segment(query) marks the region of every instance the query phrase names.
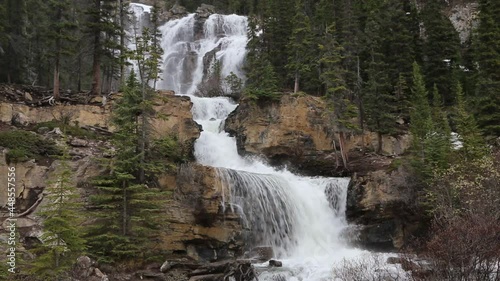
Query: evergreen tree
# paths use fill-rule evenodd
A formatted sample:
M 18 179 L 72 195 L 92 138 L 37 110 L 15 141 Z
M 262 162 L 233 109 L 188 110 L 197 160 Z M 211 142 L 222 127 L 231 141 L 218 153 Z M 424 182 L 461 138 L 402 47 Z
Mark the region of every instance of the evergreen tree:
M 87 26 L 92 37 L 93 44 L 92 83 L 92 88 L 90 92 L 91 95 L 100 95 L 102 91 L 102 83 L 101 78 L 102 72 L 101 68 L 103 61 L 103 55 L 107 55 L 109 57 L 113 57 L 113 50 L 121 47 L 116 45 L 116 36 L 120 34 L 120 28 L 115 20 L 114 13 L 115 9 L 114 8 L 115 0 L 94 0 L 93 3 L 87 12 L 89 19 L 87 23 Z
M 463 147 L 461 151 L 465 160 L 470 160 L 483 157 L 487 154 L 488 150 L 477 124 L 473 116 L 467 111 L 463 93 L 461 84 L 459 82 L 456 88 L 457 94 L 456 117 L 457 131 L 459 139 L 462 143 Z
M 262 21 L 263 39 L 267 52 L 267 58 L 270 62 L 278 80 L 278 84 L 281 88 L 287 84 L 287 76 L 288 78 L 286 67 L 288 63 L 288 55 L 286 51 L 293 28 L 292 18 L 290 15 L 294 15 L 294 5 L 290 5 L 289 0 L 275 0 L 264 2 L 265 8 L 262 18 L 265 19 Z
M 427 89 L 432 89 L 433 85 L 437 85 L 439 92 L 443 97 L 446 105 L 452 105 L 455 100 L 453 88 L 457 73 L 458 65 L 460 62 L 460 41 L 457 32 L 447 17 L 443 14 L 441 1 L 428 1 L 425 6 L 422 12 L 422 18 L 424 23 L 425 33 L 425 41 L 423 47 L 424 63 L 423 68 L 427 78 Z
M 443 100 L 436 86 L 433 86 L 433 97 L 432 114 L 433 130 L 430 136 L 429 151 L 429 161 L 431 166 L 435 169 L 440 169 L 442 170 L 447 168 L 449 164 L 449 157 L 451 153 L 451 129 L 445 112 L 443 106 Z
M 498 1 L 486 0 L 481 0 L 479 17 L 480 21 L 475 38 L 474 50 L 478 68 L 477 98 L 478 123 L 485 133 L 491 135 L 500 136 L 500 34 L 500 5 Z
M 85 241 L 82 237 L 82 230 L 80 224 L 83 220 L 79 215 L 81 212 L 81 205 L 77 201 L 79 196 L 71 180 L 72 172 L 68 162 L 70 158 L 66 150 L 61 158 L 59 171 L 56 175 L 57 179 L 48 189 L 48 193 L 44 199 L 48 202 L 43 207 L 39 214 L 43 219 L 43 228 L 44 232 L 41 238 L 42 244 L 36 247 L 34 251 L 36 255 L 35 259 L 31 264 L 31 272 L 37 276 L 45 280 L 66 280 L 68 272 L 73 265 L 77 257 L 85 251 Z
M 281 96 L 278 93 L 278 81 L 277 76 L 266 52 L 262 30 L 258 29 L 257 18 L 250 18 L 249 23 L 248 32 L 247 57 L 246 55 L 245 67 L 247 79 L 243 93 L 249 98 L 267 100 L 265 99 L 276 100 Z
M 342 54 L 343 49 L 334 37 L 335 27 L 330 25 L 325 32 L 322 42 L 319 47 L 322 54 L 320 60 L 322 71 L 320 77 L 327 88 L 325 98 L 330 109 L 330 115 L 333 123 L 337 125 L 339 136 L 340 146 L 344 167 L 347 167 L 347 153 L 344 147 L 344 136 L 345 132 L 356 128 L 352 121 L 357 115 L 357 108 L 349 98 L 349 92 L 346 85 L 345 76 L 345 71 L 342 66 Z
M 53 42 L 53 52 L 54 60 L 53 65 L 54 69 L 53 88 L 53 95 L 56 100 L 59 100 L 60 94 L 59 92 L 60 88 L 60 68 L 62 56 L 70 54 L 71 49 L 68 43 L 76 40 L 72 35 L 77 26 L 70 19 L 70 11 L 71 3 L 67 0 L 51 0 L 47 2 L 49 10 L 51 14 L 51 21 L 48 29 L 49 31 L 47 35 Z
M 412 134 L 413 142 L 412 146 L 418 162 L 423 165 L 426 163 L 428 147 L 433 126 L 431 115 L 431 109 L 428 100 L 428 94 L 425 86 L 425 82 L 420 70 L 419 65 L 414 61 L 413 68 L 413 76 L 412 99 L 412 106 L 410 114 L 411 121 L 410 124 L 410 130 Z M 429 167 L 422 166 L 422 169 Z
M 366 113 L 366 119 L 369 129 L 378 133 L 378 144 L 377 153 L 382 153 L 382 134 L 390 134 L 395 132 L 396 116 L 396 100 L 393 94 L 389 80 L 387 70 L 387 64 L 383 61 L 384 57 L 380 49 L 382 46 L 380 41 L 382 32 L 381 25 L 377 22 L 379 14 L 374 14 L 368 22 L 365 33 L 368 40 L 370 59 L 367 72 L 367 81 L 365 86 L 363 99 Z
M 405 78 L 401 72 L 394 88 L 394 95 L 397 102 L 396 110 L 398 117 L 403 120 L 409 120 L 410 116 L 411 101 L 410 100 L 409 89 Z
M 144 111 L 144 102 L 140 83 L 132 72 L 127 82 L 122 98 L 117 103 L 113 113 L 113 121 L 117 128 L 113 138 L 113 144 L 116 149 L 116 155 L 107 165 L 110 173 L 96 181 L 99 194 L 91 197 L 97 222 L 91 226 L 89 233 L 89 250 L 92 255 L 102 262 L 111 263 L 127 259 L 134 258 L 140 263 L 152 254 L 158 231 L 161 227 L 162 223 L 158 215 L 161 210 L 161 191 L 153 187 L 154 183 L 148 183 L 148 179 L 153 179 L 156 172 L 163 169 L 160 164 L 149 161 L 147 157 L 143 158 L 140 145 L 142 136 L 141 116 Z M 145 181 L 141 180 L 141 172 L 145 170 Z
M 294 81 L 294 93 L 298 93 L 299 89 L 300 78 L 312 70 L 314 65 L 313 66 L 312 49 L 314 48 L 313 43 L 313 35 L 309 18 L 305 13 L 304 1 L 300 0 L 296 0 L 296 11 L 293 20 L 293 28 L 291 37 L 287 47 L 289 55 L 289 60 L 286 66 L 287 69 L 293 77 Z

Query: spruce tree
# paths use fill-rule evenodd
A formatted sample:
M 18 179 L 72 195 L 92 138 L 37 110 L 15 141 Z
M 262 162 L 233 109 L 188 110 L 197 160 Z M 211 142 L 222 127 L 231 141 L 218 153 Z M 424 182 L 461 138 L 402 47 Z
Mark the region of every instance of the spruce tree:
M 430 141 L 430 136 L 432 132 L 433 126 L 431 115 L 431 110 L 428 99 L 428 93 L 426 89 L 425 82 L 421 72 L 420 67 L 415 61 L 413 67 L 413 76 L 412 99 L 412 106 L 410 114 L 411 121 L 410 122 L 410 130 L 412 134 L 413 143 L 412 144 L 413 150 L 417 160 L 421 165 L 425 165 L 427 157 L 428 146 Z M 422 169 L 429 167 L 422 166 Z
M 489 0 L 480 0 L 479 26 L 474 39 L 474 52 L 478 67 L 477 71 L 478 75 L 476 89 L 477 119 L 479 125 L 487 135 L 500 136 L 500 38 L 500 2 Z
M 71 46 L 68 44 L 76 40 L 72 35 L 76 28 L 76 24 L 70 20 L 71 4 L 68 0 L 51 0 L 47 2 L 51 20 L 50 23 L 47 36 L 53 41 L 53 54 L 54 60 L 53 65 L 54 69 L 53 86 L 53 95 L 55 100 L 59 100 L 60 96 L 60 66 L 62 57 L 71 53 Z
M 291 37 L 287 47 L 289 58 L 286 68 L 290 73 L 294 81 L 294 94 L 299 91 L 300 78 L 312 71 L 314 66 L 312 54 L 314 49 L 313 42 L 314 39 L 311 28 L 311 24 L 309 18 L 305 13 L 304 1 L 300 0 L 297 0 L 295 6 L 295 15 L 293 19 L 293 28 Z
M 445 112 L 443 106 L 443 99 L 439 93 L 437 86 L 433 86 L 433 93 L 432 116 L 433 126 L 433 130 L 430 135 L 429 152 L 429 156 L 428 158 L 431 166 L 435 169 L 440 169 L 442 170 L 447 168 L 449 164 L 449 157 L 451 153 L 451 129 Z
M 162 169 L 160 164 L 150 161 L 148 156 L 143 158 L 142 154 L 147 152 L 141 150 L 141 141 L 142 135 L 141 116 L 144 112 L 144 102 L 140 83 L 132 72 L 128 80 L 122 97 L 117 103 L 113 111 L 113 122 L 117 128 L 113 137 L 113 145 L 117 152 L 111 160 L 105 162 L 110 174 L 95 180 L 99 193 L 91 198 L 95 216 L 98 220 L 89 228 L 89 252 L 100 261 L 107 263 L 113 263 L 134 257 L 139 264 L 152 255 L 151 248 L 154 248 L 155 239 L 159 234 L 157 230 L 161 228 L 162 224 L 158 215 L 161 210 L 161 197 L 163 193 L 153 186 L 155 173 Z M 144 171 L 144 180 L 141 178 Z
M 448 18 L 444 15 L 442 2 L 436 1 L 428 1 L 422 11 L 422 15 L 425 31 L 425 40 L 423 46 L 423 52 L 424 60 L 423 69 L 427 78 L 426 84 L 428 90 L 432 89 L 433 85 L 437 85 L 439 92 L 443 97 L 445 106 L 453 105 L 455 99 L 453 89 L 460 61 L 460 40 L 457 32 Z
M 382 46 L 380 41 L 382 32 L 381 25 L 376 21 L 381 19 L 375 13 L 368 22 L 365 33 L 367 38 L 369 49 L 370 61 L 368 65 L 367 76 L 367 81 L 364 89 L 363 102 L 366 114 L 366 119 L 368 128 L 378 133 L 378 144 L 377 153 L 382 153 L 382 134 L 388 134 L 395 133 L 396 117 L 396 100 L 390 84 L 387 69 L 387 65 L 384 61 L 384 56 L 380 50 Z
M 264 43 L 264 39 L 260 29 L 257 28 L 259 22 L 257 18 L 253 17 L 249 19 L 248 35 L 247 54 L 244 68 L 246 71 L 247 78 L 243 92 L 245 96 L 254 99 L 260 99 L 264 100 L 268 99 L 273 100 L 277 100 L 281 97 L 278 93 L 278 79 L 270 60 L 269 60 Z
M 104 56 L 113 57 L 113 52 L 109 49 L 116 49 L 121 47 L 116 45 L 116 37 L 120 32 L 120 28 L 115 20 L 114 13 L 115 9 L 114 8 L 115 0 L 93 0 L 92 4 L 88 9 L 87 13 L 89 18 L 86 24 L 89 30 L 88 31 L 92 37 L 93 47 L 92 74 L 92 87 L 89 95 L 100 95 L 103 88 L 101 76 L 102 76 L 102 69 L 101 67 L 104 61 Z
M 343 58 L 342 55 L 343 49 L 334 37 L 335 32 L 335 28 L 332 24 L 327 29 L 319 47 L 321 54 L 320 63 L 322 70 L 320 77 L 326 88 L 325 98 L 329 107 L 330 113 L 330 117 L 332 121 L 337 127 L 337 132 L 339 135 L 339 144 L 344 165 L 347 169 L 347 152 L 344 148 L 344 140 L 346 132 L 358 128 L 352 121 L 357 115 L 357 108 L 353 102 L 349 99 L 349 91 L 346 84 L 345 71 L 342 65 Z
M 271 62 L 272 68 L 276 75 L 278 82 L 278 84 L 281 88 L 287 84 L 287 73 L 286 66 L 288 63 L 288 55 L 286 51 L 293 28 L 292 22 L 294 11 L 294 4 L 291 5 L 289 0 L 273 0 L 264 2 L 265 8 L 262 18 L 263 42 L 264 43 L 268 53 L 267 59 Z
M 474 117 L 467 111 L 467 109 L 461 84 L 459 82 L 456 87 L 457 104 L 456 107 L 456 117 L 457 131 L 459 138 L 463 146 L 461 150 L 463 157 L 466 161 L 483 157 L 487 154 L 488 150 Z
M 83 238 L 81 223 L 82 222 L 81 211 L 82 206 L 78 201 L 79 195 L 71 180 L 72 174 L 71 168 L 68 162 L 70 158 L 66 149 L 60 160 L 55 182 L 52 182 L 44 199 L 47 203 L 43 207 L 39 214 L 43 219 L 43 234 L 40 239 L 43 242 L 33 250 L 37 258 L 31 263 L 30 272 L 45 280 L 67 280 L 68 272 L 72 267 L 77 257 L 85 251 L 85 241 Z

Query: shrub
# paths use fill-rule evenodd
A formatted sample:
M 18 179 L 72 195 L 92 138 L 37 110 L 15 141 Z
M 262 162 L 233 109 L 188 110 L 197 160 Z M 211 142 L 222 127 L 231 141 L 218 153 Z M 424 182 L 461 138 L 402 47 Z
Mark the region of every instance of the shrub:
M 19 130 L 0 132 L 0 147 L 4 147 L 9 149 L 7 156 L 7 162 L 20 162 L 35 158 L 37 160 L 43 157 L 47 157 L 55 155 L 60 155 L 61 153 L 53 141 L 43 139 L 38 135 L 30 132 Z
M 61 129 L 61 131 L 68 135 L 81 138 L 96 139 L 98 135 L 94 132 L 86 130 L 76 125 L 71 125 L 69 124 L 69 120 L 65 119 L 61 119 L 63 120 L 54 120 L 46 122 L 39 123 L 33 128 L 36 130 L 42 127 L 46 127 L 52 130 L 57 127 Z
M 435 224 L 432 230 L 432 235 L 429 241 L 425 245 L 424 251 L 421 256 L 430 263 L 430 268 L 432 268 L 432 275 L 419 278 L 416 273 L 413 280 L 441 280 L 445 281 L 464 280 L 485 281 L 496 280 L 500 280 L 500 274 L 497 272 L 500 266 L 500 226 L 494 217 L 474 214 L 462 217 L 456 217 L 452 219 L 444 224 Z
M 384 257 L 376 254 L 370 254 L 357 259 L 343 260 L 339 263 L 335 265 L 332 271 L 333 276 L 333 280 L 338 281 L 342 280 L 363 281 L 397 281 L 408 280 L 408 274 L 395 266 L 387 264 Z

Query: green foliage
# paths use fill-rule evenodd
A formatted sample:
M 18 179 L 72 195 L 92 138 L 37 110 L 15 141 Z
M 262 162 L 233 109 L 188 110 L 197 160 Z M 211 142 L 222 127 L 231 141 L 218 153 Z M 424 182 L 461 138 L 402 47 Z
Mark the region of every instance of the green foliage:
M 430 186 L 426 191 L 426 200 L 428 209 L 435 217 L 447 220 L 457 216 L 463 216 L 468 214 L 483 215 L 487 215 L 497 219 L 500 219 L 500 208 L 498 203 L 498 199 L 500 195 L 500 172 L 498 169 L 498 159 L 494 159 L 490 157 L 484 157 L 468 160 L 470 161 L 457 161 L 449 168 L 443 171 L 437 171 L 434 175 Z
M 79 195 L 76 189 L 72 184 L 72 172 L 68 162 L 69 155 L 66 150 L 62 157 L 60 157 L 60 166 L 56 175 L 56 180 L 50 183 L 45 199 L 47 202 L 38 214 L 43 218 L 43 235 L 41 236 L 42 244 L 38 245 L 33 251 L 36 257 L 31 264 L 30 271 L 33 274 L 45 280 L 61 280 L 67 277 L 69 271 L 72 267 L 77 257 L 81 255 L 85 250 L 85 241 L 82 237 L 81 216 L 82 206 L 78 202 Z
M 443 107 L 443 100 L 435 85 L 433 92 L 432 119 L 433 125 L 433 130 L 430 136 L 428 159 L 429 165 L 434 169 L 444 169 L 448 167 L 451 153 L 451 129 Z
M 478 76 L 476 89 L 477 109 L 477 122 L 487 135 L 500 136 L 500 40 L 500 5 L 498 1 L 486 0 L 479 1 L 480 7 L 479 19 L 480 23 L 474 38 L 474 56 L 478 66 L 477 72 Z
M 488 153 L 488 149 L 481 134 L 481 132 L 473 116 L 467 111 L 463 94 L 461 85 L 459 83 L 456 87 L 457 91 L 456 95 L 457 97 L 456 116 L 457 132 L 459 136 L 459 140 L 462 142 L 463 146 L 461 150 L 464 160 L 471 160 L 476 158 L 480 158 L 484 156 Z
M 54 142 L 44 139 L 35 133 L 19 130 L 14 130 L 12 131 L 0 132 L 0 147 L 4 147 L 9 149 L 7 156 L 7 161 L 15 163 L 25 161 L 33 158 L 37 160 L 43 157 L 49 157 L 61 154 L 60 150 L 57 147 Z
M 438 1 L 429 1 L 422 12 L 422 17 L 426 32 L 426 38 L 423 47 L 424 64 L 423 67 L 427 78 L 426 85 L 429 90 L 436 85 L 444 100 L 444 105 L 449 105 L 453 103 L 455 99 L 453 90 L 457 69 L 460 62 L 460 40 L 457 32 L 449 20 L 442 11 L 444 5 Z
M 256 27 L 262 24 L 257 18 L 250 18 L 249 22 L 247 51 L 248 52 L 245 64 L 245 69 L 247 73 L 247 79 L 244 90 L 244 95 L 250 99 L 259 100 L 280 100 L 280 95 L 278 91 L 278 79 L 270 60 L 269 59 L 266 51 L 262 34 L 260 34 L 261 30 Z
M 139 76 L 140 82 L 144 85 L 148 85 L 152 80 L 153 84 L 153 89 L 155 89 L 157 80 L 160 78 L 161 71 L 160 67 L 163 50 L 161 47 L 161 34 L 159 30 L 159 7 L 155 4 L 153 6 L 151 16 L 152 28 L 145 27 L 142 31 L 141 36 L 135 35 L 135 50 L 131 52 L 131 59 L 136 61 L 139 69 Z
M 368 21 L 365 32 L 370 48 L 369 52 L 370 57 L 370 61 L 368 65 L 367 75 L 368 79 L 364 88 L 364 94 L 363 99 L 366 117 L 366 121 L 369 129 L 379 133 L 378 151 L 380 154 L 382 147 L 382 139 L 381 134 L 388 134 L 395 133 L 396 117 L 397 112 L 396 103 L 397 101 L 392 90 L 387 71 L 386 70 L 388 66 L 384 61 L 384 55 L 379 48 L 383 45 L 378 41 L 382 39 L 381 35 L 383 32 L 381 24 L 376 20 L 381 17 L 375 14 Z M 384 110 L 379 109 L 384 108 Z
M 329 26 L 326 31 L 322 42 L 319 46 L 322 55 L 319 61 L 323 70 L 322 74 L 320 76 L 323 82 L 326 86 L 326 93 L 325 97 L 328 103 L 332 113 L 332 120 L 338 125 L 340 130 L 353 129 L 357 127 L 350 121 L 357 116 L 357 108 L 349 98 L 349 92 L 346 84 L 345 71 L 342 65 L 342 57 L 341 53 L 343 49 L 336 40 L 334 36 L 334 26 Z
M 56 128 L 60 128 L 63 133 L 75 137 L 93 139 L 97 139 L 98 135 L 94 132 L 84 129 L 76 125 L 69 124 L 69 120 L 53 120 L 51 121 L 37 123 L 33 130 L 37 130 L 40 128 L 45 127 L 51 130 Z
M 415 62 L 413 66 L 412 106 L 410 114 L 411 121 L 410 124 L 410 130 L 412 134 L 412 146 L 415 159 L 415 164 L 421 173 L 428 174 L 430 167 L 427 165 L 428 155 L 427 156 L 428 148 L 432 141 L 433 126 L 430 106 L 428 100 L 428 94 L 425 86 L 425 82 L 420 70 L 419 65 Z
M 314 44 L 312 31 L 309 17 L 305 13 L 305 8 L 303 0 L 297 0 L 295 6 L 295 15 L 293 19 L 293 28 L 291 36 L 287 46 L 288 56 L 289 58 L 288 63 L 285 67 L 289 72 L 289 76 L 294 79 L 295 86 L 294 88 L 294 92 L 299 91 L 300 78 L 307 75 L 314 69 L 313 49 L 315 48 Z
M 242 90 L 243 84 L 243 83 L 242 79 L 238 77 L 235 73 L 231 72 L 229 75 L 224 78 L 224 82 L 226 86 L 229 90 L 229 93 L 233 95 L 236 94 L 240 94 Z
M 163 222 L 158 214 L 161 212 L 162 200 L 164 193 L 156 188 L 155 174 L 165 170 L 165 166 L 160 165 L 157 159 L 148 158 L 146 154 L 149 149 L 142 149 L 143 145 L 147 144 L 145 137 L 149 138 L 149 133 L 142 131 L 148 127 L 142 126 L 144 118 L 149 118 L 154 112 L 145 113 L 152 110 L 150 96 L 144 96 L 139 83 L 132 72 L 127 82 L 122 98 L 117 102 L 113 112 L 113 122 L 117 128 L 112 141 L 116 151 L 114 157 L 103 162 L 109 171 L 108 175 L 96 179 L 95 184 L 100 192 L 91 197 L 92 204 L 96 221 L 90 228 L 88 233 L 89 253 L 99 261 L 105 263 L 115 263 L 121 261 L 134 259 L 139 265 L 154 253 L 155 243 Z M 162 140 L 149 152 L 159 158 L 155 153 L 164 153 L 174 157 L 178 152 L 174 140 Z

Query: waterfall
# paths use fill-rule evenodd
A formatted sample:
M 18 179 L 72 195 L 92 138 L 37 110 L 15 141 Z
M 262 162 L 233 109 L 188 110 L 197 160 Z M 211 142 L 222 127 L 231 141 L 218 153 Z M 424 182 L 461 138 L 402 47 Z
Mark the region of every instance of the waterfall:
M 196 93 L 199 86 L 207 74 L 215 60 L 222 64 L 221 73 L 222 79 L 232 72 L 241 78 L 245 78 L 241 67 L 245 57 L 247 17 L 232 15 L 212 15 L 203 22 L 203 27 L 199 26 L 201 19 L 197 18 L 196 14 L 191 14 L 186 17 L 168 22 L 160 28 L 162 35 L 162 46 L 164 50 L 163 58 L 164 64 L 162 80 L 160 87 L 166 89 L 173 90 L 178 94 L 184 94 L 191 95 Z
M 244 77 L 242 66 L 245 56 L 247 17 L 233 15 L 212 15 L 206 19 L 199 19 L 194 13 L 183 18 L 170 21 L 161 27 L 163 52 L 163 79 L 160 85 L 162 89 L 174 90 L 177 94 L 189 96 L 193 103 L 193 119 L 203 127 L 203 131 L 195 144 L 195 157 L 200 164 L 216 167 L 224 191 L 223 198 L 233 211 L 240 215 L 245 231 L 244 235 L 248 246 L 273 246 L 276 257 L 283 261 L 284 267 L 278 271 L 266 271 L 259 276 L 259 280 L 265 281 L 280 280 L 293 280 L 309 281 L 332 280 L 332 265 L 346 258 L 359 257 L 367 252 L 349 247 L 341 235 L 347 226 L 345 215 L 348 178 L 301 177 L 285 170 L 277 170 L 258 158 L 242 157 L 237 152 L 236 140 L 223 130 L 224 121 L 231 112 L 236 109 L 237 104 L 227 97 L 201 97 L 196 95 L 199 87 L 205 78 L 207 70 L 216 58 L 220 62 L 222 76 L 234 73 L 240 77 Z

